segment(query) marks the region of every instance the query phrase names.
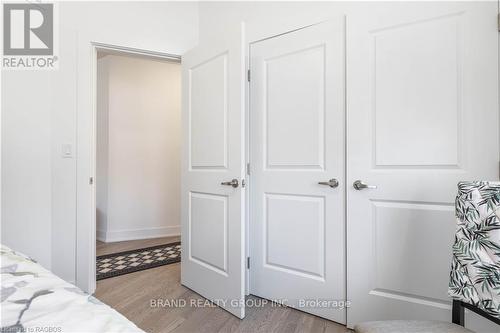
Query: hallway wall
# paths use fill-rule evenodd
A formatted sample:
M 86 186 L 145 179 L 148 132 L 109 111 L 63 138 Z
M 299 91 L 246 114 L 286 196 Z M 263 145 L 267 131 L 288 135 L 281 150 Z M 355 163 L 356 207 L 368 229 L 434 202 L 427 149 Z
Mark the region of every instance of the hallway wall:
M 135 57 L 107 55 L 98 59 L 97 162 L 96 186 L 97 204 L 97 239 L 107 242 L 180 235 L 180 164 L 181 64 Z

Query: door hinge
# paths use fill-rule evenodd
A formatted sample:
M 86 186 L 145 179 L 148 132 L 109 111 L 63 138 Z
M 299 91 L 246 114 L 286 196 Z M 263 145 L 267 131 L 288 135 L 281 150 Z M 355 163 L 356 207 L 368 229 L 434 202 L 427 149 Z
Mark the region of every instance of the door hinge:
M 247 269 L 250 269 L 250 257 L 247 257 Z
M 247 72 L 247 79 L 249 83 L 250 81 L 250 69 L 248 69 Z
M 250 175 L 250 163 L 247 163 L 246 166 L 246 171 L 247 175 Z
M 92 185 L 93 185 L 94 182 L 93 177 L 90 177 L 89 180 L 89 184 Z
M 497 28 L 500 33 L 500 13 L 498 14 L 497 15 Z

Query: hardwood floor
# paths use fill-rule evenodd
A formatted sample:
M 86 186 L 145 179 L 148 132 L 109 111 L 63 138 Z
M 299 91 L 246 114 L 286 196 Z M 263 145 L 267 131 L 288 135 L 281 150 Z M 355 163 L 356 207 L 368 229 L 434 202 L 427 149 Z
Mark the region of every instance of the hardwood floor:
M 290 308 L 274 306 L 269 303 L 262 307 L 247 307 L 246 319 L 240 320 L 220 308 L 208 305 L 201 296 L 180 284 L 180 263 L 177 263 L 98 281 L 95 296 L 118 311 L 146 332 L 184 332 L 188 333 L 201 332 L 207 333 L 218 332 L 303 332 L 347 333 L 352 331 L 339 324 Z M 177 241 L 170 239 L 154 240 L 125 242 L 106 244 L 98 244 L 98 253 L 103 254 Z M 185 300 L 187 304 L 175 306 L 171 304 L 176 300 Z M 254 300 L 257 304 L 261 299 L 250 295 L 249 299 Z M 202 306 L 191 306 L 192 302 L 201 302 Z M 169 301 L 171 306 L 167 306 Z

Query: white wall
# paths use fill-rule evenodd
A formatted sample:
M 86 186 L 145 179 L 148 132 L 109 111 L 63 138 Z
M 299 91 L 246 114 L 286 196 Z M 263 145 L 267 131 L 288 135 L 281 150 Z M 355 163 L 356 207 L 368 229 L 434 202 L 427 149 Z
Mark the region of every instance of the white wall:
M 98 105 L 102 107 L 97 109 L 98 127 L 97 176 L 96 180 L 97 200 L 97 235 L 99 239 L 107 242 L 178 235 L 180 234 L 180 167 L 181 65 L 177 63 L 133 57 L 108 55 L 98 60 Z M 103 120 L 102 127 L 98 121 Z
M 52 259 L 50 250 L 52 237 L 50 225 L 51 211 L 51 118 L 51 97 L 47 87 L 50 83 L 50 74 L 42 72 L 4 72 L 2 76 L 2 216 L 1 228 L 2 243 L 6 245 L 27 253 L 45 265 L 50 266 Z M 30 92 L 36 93 L 38 98 L 31 98 Z
M 1 242 L 29 255 L 64 279 L 70 281 L 76 281 L 76 240 L 77 224 L 76 195 L 77 189 L 88 185 L 88 174 L 77 174 L 77 158 L 61 158 L 61 144 L 70 142 L 81 157 L 84 145 L 90 146 L 90 142 L 77 142 L 77 127 L 84 117 L 92 113 L 90 88 L 91 68 L 90 42 L 94 41 L 176 54 L 182 54 L 197 44 L 198 30 L 198 3 L 188 2 L 59 2 L 60 70 L 50 72 L 32 71 L 2 72 L 2 203 Z M 86 179 L 86 183 L 82 182 L 77 183 L 77 179 Z

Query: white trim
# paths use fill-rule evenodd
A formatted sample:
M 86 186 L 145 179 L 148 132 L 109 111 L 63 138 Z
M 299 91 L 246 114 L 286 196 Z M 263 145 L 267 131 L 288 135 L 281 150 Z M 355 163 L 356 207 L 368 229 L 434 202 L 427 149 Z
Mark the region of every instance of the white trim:
M 157 59 L 161 58 L 166 60 L 180 62 L 182 56 L 159 52 L 96 42 L 83 36 L 78 37 L 78 54 L 86 55 L 78 58 L 77 83 L 77 166 L 77 224 L 75 269 L 76 285 L 88 293 L 93 294 L 96 288 L 96 275 L 95 271 L 96 259 L 96 201 L 95 184 L 89 184 L 89 178 L 95 179 L 96 161 L 96 100 L 97 78 L 97 51 L 102 50 L 131 55 L 139 55 Z
M 147 239 L 165 237 L 176 236 L 180 236 L 181 232 L 181 225 L 176 226 L 160 227 L 145 228 L 139 229 L 129 229 L 108 231 L 102 230 L 97 230 L 97 239 L 106 243 L 111 242 L 115 242 L 133 240 Z
M 92 44 L 97 50 L 102 51 L 107 51 L 113 53 L 125 54 L 130 55 L 139 55 L 148 57 L 153 58 L 159 58 L 169 60 L 176 62 L 181 62 L 181 56 L 160 52 L 148 50 L 134 48 L 114 45 L 110 44 L 106 44 L 97 42 L 92 42 Z

